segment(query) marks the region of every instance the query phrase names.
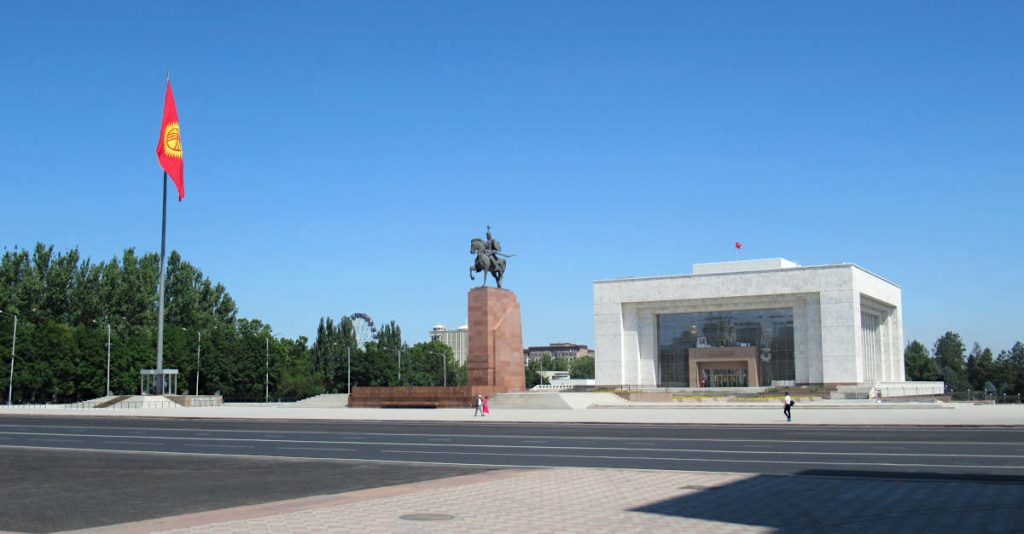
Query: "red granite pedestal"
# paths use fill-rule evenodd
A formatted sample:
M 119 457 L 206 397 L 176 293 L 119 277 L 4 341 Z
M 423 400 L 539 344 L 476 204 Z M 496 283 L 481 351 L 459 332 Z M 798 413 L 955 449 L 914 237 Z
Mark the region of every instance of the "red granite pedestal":
M 514 293 L 505 289 L 480 287 L 470 290 L 468 301 L 468 344 L 467 365 L 469 386 L 484 387 L 493 393 L 525 391 L 525 375 L 520 308 Z

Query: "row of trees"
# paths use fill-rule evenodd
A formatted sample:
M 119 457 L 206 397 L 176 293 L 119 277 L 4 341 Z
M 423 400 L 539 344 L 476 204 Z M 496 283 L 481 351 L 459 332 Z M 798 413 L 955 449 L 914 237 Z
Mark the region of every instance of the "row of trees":
M 14 319 L 17 315 L 17 339 L 12 397 L 15 402 L 68 402 L 99 397 L 105 393 L 108 347 L 110 356 L 110 390 L 116 394 L 130 394 L 139 391 L 139 369 L 155 367 L 159 255 L 127 249 L 121 256 L 95 263 L 80 256 L 78 249 L 56 253 L 53 246 L 37 244 L 33 250 L 7 250 L 0 259 L 0 339 L 13 340 Z M 465 368 L 456 363 L 449 347 L 437 342 L 408 345 L 402 341 L 399 327 L 393 322 L 384 327 L 376 341 L 359 345 L 350 318 L 321 320 L 313 346 L 305 336 L 294 339 L 275 336 L 270 325 L 256 319 L 239 318 L 236 304 L 223 285 L 213 282 L 174 251 L 168 257 L 165 305 L 164 367 L 180 370 L 179 388 L 191 393 L 210 394 L 219 392 L 232 401 L 263 401 L 268 372 L 271 398 L 301 398 L 324 392 L 346 392 L 351 368 L 351 385 L 416 385 L 465 384 Z M 398 378 L 398 354 L 403 362 Z M 108 327 L 111 341 L 107 347 Z
M 353 321 L 350 317 L 343 317 L 338 323 L 329 318 L 321 318 L 316 338 L 310 350 L 312 364 L 321 378 L 324 391 L 332 392 L 346 392 L 349 369 L 351 369 L 352 383 L 367 386 L 410 386 L 463 385 L 467 383 L 466 368 L 457 362 L 450 347 L 438 341 L 419 343 L 410 346 L 402 341 L 400 327 L 393 321 L 385 325 L 379 332 L 376 340 L 359 346 Z
M 594 357 L 588 356 L 573 359 L 553 358 L 550 354 L 546 353 L 541 356 L 532 360 L 526 365 L 526 385 L 528 389 L 543 382 L 540 371 L 568 371 L 572 378 L 595 378 Z
M 928 381 L 938 380 L 945 382 L 948 391 L 959 392 L 970 390 L 986 391 L 992 394 L 1024 394 L 1024 343 L 1017 342 L 1008 350 L 1002 350 L 996 357 L 990 348 L 983 348 L 976 342 L 969 354 L 959 333 L 950 331 L 941 336 L 934 344 L 931 352 L 919 341 L 912 341 L 905 349 L 905 368 L 907 380 Z

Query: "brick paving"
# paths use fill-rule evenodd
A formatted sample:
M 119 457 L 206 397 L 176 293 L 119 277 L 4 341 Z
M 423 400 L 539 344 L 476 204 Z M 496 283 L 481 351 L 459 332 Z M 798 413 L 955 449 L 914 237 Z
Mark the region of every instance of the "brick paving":
M 934 480 L 912 480 L 819 476 L 771 476 L 750 474 L 557 468 L 530 470 L 507 470 L 363 491 L 197 514 L 96 530 L 113 532 L 222 533 L 317 533 L 340 532 L 383 533 L 515 533 L 519 532 L 649 534 L 664 532 L 750 533 L 755 532 L 957 532 L 1024 532 L 1024 521 L 1018 509 L 1024 500 L 1024 484 Z

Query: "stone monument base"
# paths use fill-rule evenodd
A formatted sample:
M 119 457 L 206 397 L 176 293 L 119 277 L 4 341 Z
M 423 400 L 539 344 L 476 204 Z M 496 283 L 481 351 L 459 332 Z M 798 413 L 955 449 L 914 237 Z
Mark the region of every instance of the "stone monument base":
M 514 293 L 506 289 L 480 287 L 470 290 L 468 300 L 468 346 L 467 363 L 469 385 L 475 387 L 490 387 L 495 392 L 513 392 L 525 390 L 525 375 L 520 308 Z

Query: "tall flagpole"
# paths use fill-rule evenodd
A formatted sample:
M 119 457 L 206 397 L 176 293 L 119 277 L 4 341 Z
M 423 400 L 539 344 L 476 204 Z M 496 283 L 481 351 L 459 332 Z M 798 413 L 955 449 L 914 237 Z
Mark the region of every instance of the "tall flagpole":
M 157 354 L 157 364 L 155 382 L 156 394 L 160 395 L 164 394 L 163 360 L 164 316 L 164 306 L 166 267 L 165 257 L 166 247 L 167 192 L 167 173 L 163 172 L 163 198 L 161 244 L 159 290 L 158 327 Z

